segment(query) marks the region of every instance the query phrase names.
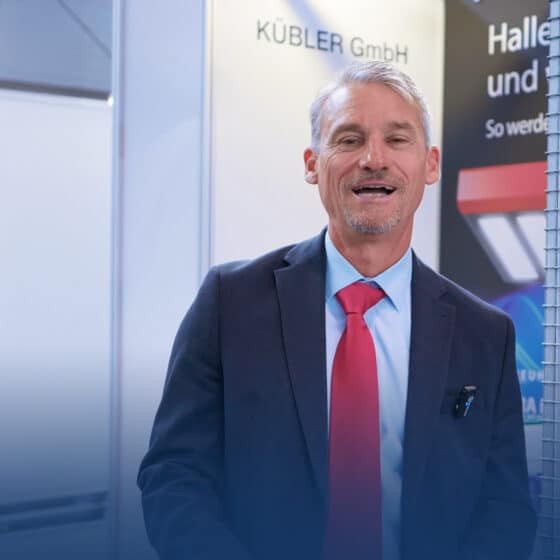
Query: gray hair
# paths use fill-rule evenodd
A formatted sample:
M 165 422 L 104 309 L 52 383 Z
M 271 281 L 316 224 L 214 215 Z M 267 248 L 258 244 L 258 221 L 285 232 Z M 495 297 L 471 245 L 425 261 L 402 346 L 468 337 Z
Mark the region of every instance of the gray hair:
M 407 101 L 415 103 L 420 112 L 425 141 L 427 146 L 431 146 L 431 135 L 430 114 L 422 93 L 410 77 L 400 70 L 385 62 L 373 61 L 364 63 L 354 63 L 344 69 L 333 82 L 329 83 L 320 90 L 313 101 L 310 108 L 311 134 L 311 147 L 316 153 L 319 148 L 321 121 L 323 107 L 333 92 L 342 87 L 354 84 L 363 84 L 378 83 L 389 87 Z

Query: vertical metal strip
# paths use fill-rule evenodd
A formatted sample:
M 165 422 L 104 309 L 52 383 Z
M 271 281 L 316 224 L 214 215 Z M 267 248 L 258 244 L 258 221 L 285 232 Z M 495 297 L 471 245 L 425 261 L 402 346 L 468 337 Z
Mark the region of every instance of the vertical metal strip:
M 560 171 L 559 160 L 560 148 L 559 144 L 560 136 L 560 0 L 551 0 L 549 20 L 550 26 L 549 76 L 547 146 L 547 207 L 545 211 L 546 219 L 544 306 L 544 347 L 543 368 L 544 372 L 543 393 L 543 422 L 542 471 L 540 505 L 539 545 L 541 557 L 547 559 L 560 558 L 560 360 L 560 240 L 559 201 Z
M 201 155 L 200 226 L 199 279 L 200 283 L 213 262 L 213 200 L 212 177 L 212 103 L 213 49 L 213 0 L 207 0 L 204 4 L 204 19 L 202 23 L 204 31 L 204 36 L 202 48 L 202 53 L 201 130 Z
M 110 364 L 109 483 L 108 508 L 107 512 L 108 522 L 108 560 L 117 560 L 119 545 L 118 541 L 119 535 L 120 504 L 119 495 L 120 480 L 121 430 L 121 362 L 122 355 L 121 332 L 122 308 L 122 166 L 123 156 L 123 100 L 122 95 L 123 6 L 124 0 L 113 0 L 112 25 L 112 81 L 111 86 L 113 102 L 112 129 L 112 171 L 111 262 L 111 299 L 110 344 L 111 351 Z

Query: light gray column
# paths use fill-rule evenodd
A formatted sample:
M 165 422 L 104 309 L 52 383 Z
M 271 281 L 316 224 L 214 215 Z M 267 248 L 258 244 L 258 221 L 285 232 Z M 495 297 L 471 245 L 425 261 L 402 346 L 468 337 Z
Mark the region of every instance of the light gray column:
M 145 535 L 136 480 L 139 463 L 146 450 L 153 417 L 161 395 L 170 348 L 179 323 L 198 287 L 201 267 L 201 216 L 202 96 L 204 21 L 203 0 L 168 0 L 164 2 L 141 0 L 114 0 L 114 74 L 115 130 L 114 139 L 113 334 L 112 482 L 111 493 L 114 558 L 139 560 L 156 557 L 148 545 Z

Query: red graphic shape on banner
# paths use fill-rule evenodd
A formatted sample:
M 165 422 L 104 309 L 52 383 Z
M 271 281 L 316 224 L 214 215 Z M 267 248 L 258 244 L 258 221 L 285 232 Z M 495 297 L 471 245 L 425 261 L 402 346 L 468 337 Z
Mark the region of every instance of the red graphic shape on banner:
M 536 210 L 543 210 L 546 206 L 546 162 L 536 162 L 462 169 L 459 172 L 457 196 L 457 205 L 462 214 L 479 214 L 513 212 Z

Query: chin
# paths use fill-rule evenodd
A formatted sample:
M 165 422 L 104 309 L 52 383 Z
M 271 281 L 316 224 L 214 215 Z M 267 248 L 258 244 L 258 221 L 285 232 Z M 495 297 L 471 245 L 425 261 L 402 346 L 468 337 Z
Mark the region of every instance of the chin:
M 385 220 L 376 220 L 366 219 L 362 217 L 346 215 L 346 222 L 349 227 L 357 233 L 374 235 L 387 233 L 400 223 L 400 217 L 394 216 Z

